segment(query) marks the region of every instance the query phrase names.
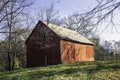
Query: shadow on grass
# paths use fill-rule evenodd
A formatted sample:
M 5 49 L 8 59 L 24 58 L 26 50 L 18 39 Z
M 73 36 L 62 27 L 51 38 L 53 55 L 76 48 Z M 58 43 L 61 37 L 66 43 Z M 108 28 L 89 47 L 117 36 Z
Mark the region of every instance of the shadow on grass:
M 104 64 L 100 63 L 96 63 L 96 67 L 92 68 L 90 68 L 84 69 L 87 71 L 88 77 L 89 78 L 91 78 L 93 74 L 94 74 L 102 70 L 106 70 L 111 71 L 109 70 L 115 71 L 120 70 L 120 65 L 114 64 L 110 62 L 111 63 L 106 63 Z
M 44 77 L 48 77 L 48 78 L 56 75 L 60 76 L 61 75 L 68 75 L 68 76 L 76 74 L 77 72 L 84 73 L 86 74 L 88 79 L 89 79 L 93 76 L 92 75 L 102 70 L 111 70 L 111 69 L 115 71 L 118 71 L 116 70 L 120 69 L 120 65 L 115 62 L 111 63 L 113 62 L 105 62 L 107 63 L 101 62 L 103 63 L 99 62 L 93 62 L 95 63 L 91 62 L 87 62 L 89 63 L 76 63 L 68 65 L 65 65 L 65 68 L 63 69 L 59 68 L 63 66 L 61 65 L 55 66 L 51 66 L 50 65 L 49 70 L 44 70 L 46 71 L 40 70 L 32 72 L 28 72 L 25 74 L 14 76 L 12 77 L 11 80 L 22 80 L 20 79 L 27 80 L 31 80 L 35 79 L 33 80 L 39 79 L 43 79 Z M 4 76 L 0 78 L 0 80 L 10 80 L 11 79 L 10 78 L 7 79 L 6 77 L 8 76 Z M 22 71 L 17 70 L 19 71 L 15 71 L 15 73 L 20 72 Z M 27 69 L 30 70 L 38 70 L 36 69 Z M 21 70 L 23 71 L 27 71 L 26 68 L 25 70 Z M 53 69 L 52 71 L 52 68 L 56 68 L 58 69 Z M 81 67 L 81 65 L 84 66 L 86 67 Z M 92 66 L 92 64 L 94 65 L 96 66 Z M 67 69 L 66 66 L 68 67 Z M 0 76 L 2 76 L 1 74 Z
M 38 72 L 34 74 L 31 74 L 29 75 L 30 79 L 35 78 L 35 79 L 40 78 L 53 76 L 58 75 L 58 76 L 63 75 L 68 75 L 69 77 L 70 74 L 74 76 L 74 74 L 78 73 L 76 72 L 81 72 L 86 74 L 89 80 L 92 76 L 92 75 L 101 70 L 108 70 L 113 69 L 114 71 L 118 71 L 116 70 L 120 69 L 120 66 L 118 65 L 111 65 L 107 66 L 99 64 L 96 64 L 98 65 L 93 67 L 79 68 L 71 68 L 60 71 L 50 71 L 42 72 Z

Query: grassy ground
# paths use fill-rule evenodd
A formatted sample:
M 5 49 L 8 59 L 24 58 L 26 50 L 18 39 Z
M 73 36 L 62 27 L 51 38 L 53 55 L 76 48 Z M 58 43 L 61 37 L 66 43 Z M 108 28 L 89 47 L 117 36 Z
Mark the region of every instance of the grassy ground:
M 25 69 L 17 70 L 9 72 L 0 72 L 0 80 L 120 80 L 120 61 L 94 61 L 96 62 L 91 62 L 75 63 L 66 65 L 64 64 L 56 65 L 52 66 L 40 67 Z

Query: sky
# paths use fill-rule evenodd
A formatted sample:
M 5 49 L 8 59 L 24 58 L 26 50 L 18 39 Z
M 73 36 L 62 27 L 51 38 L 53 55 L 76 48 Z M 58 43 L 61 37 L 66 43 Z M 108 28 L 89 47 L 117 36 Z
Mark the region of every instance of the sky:
M 59 15 L 62 17 L 63 17 L 73 14 L 75 12 L 77 12 L 82 13 L 91 9 L 97 5 L 97 4 L 96 0 L 36 0 L 35 4 L 31 7 L 31 13 L 35 14 L 34 13 L 38 10 L 39 10 L 40 6 L 41 7 L 49 6 L 52 2 L 54 5 L 56 10 L 59 11 Z M 120 28 L 117 28 L 118 32 L 115 32 L 117 31 L 113 29 L 113 30 L 108 29 L 110 28 L 112 27 L 110 26 L 109 28 L 103 32 L 102 33 L 96 32 L 97 36 L 98 34 L 102 41 L 103 40 L 109 40 L 107 41 L 112 40 L 119 41 L 120 39 L 120 33 L 118 33 L 120 29 Z M 120 16 L 120 15 L 119 15 L 115 17 L 116 21 L 119 21 L 120 18 L 117 17 Z M 105 26 L 103 25 L 107 22 L 103 23 L 104 24 L 100 26 L 101 28 Z M 119 27 L 118 25 L 117 27 Z

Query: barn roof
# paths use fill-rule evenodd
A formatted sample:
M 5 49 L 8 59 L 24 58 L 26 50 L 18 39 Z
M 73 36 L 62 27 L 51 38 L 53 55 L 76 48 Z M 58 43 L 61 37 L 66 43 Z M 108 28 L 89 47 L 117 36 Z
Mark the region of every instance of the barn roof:
M 56 25 L 51 23 L 47 24 L 46 22 L 42 22 L 46 25 L 48 26 L 46 27 L 48 27 L 60 37 L 60 38 L 73 41 L 81 43 L 91 44 L 95 44 L 83 36 L 78 33 L 78 32 L 65 28 L 61 27 L 62 26 L 58 26 Z
M 46 22 L 41 21 L 39 21 L 38 24 L 41 22 L 43 23 L 55 33 L 62 39 L 73 41 L 81 43 L 90 44 L 94 45 L 94 43 L 89 40 L 77 32 L 66 28 L 60 27 L 62 26 L 58 26 L 56 25 L 51 23 L 47 24 Z M 34 30 L 29 34 L 29 35 L 26 41 L 24 42 L 26 43 Z M 36 27 L 37 27 L 37 26 L 36 25 Z

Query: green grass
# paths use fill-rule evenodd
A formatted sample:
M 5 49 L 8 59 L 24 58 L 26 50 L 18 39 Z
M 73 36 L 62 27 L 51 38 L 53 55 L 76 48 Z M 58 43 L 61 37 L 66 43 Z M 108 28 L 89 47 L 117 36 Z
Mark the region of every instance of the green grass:
M 24 69 L 19 70 L 11 71 L 0 72 L 0 80 L 120 80 L 120 61 L 96 61 L 94 62 L 85 62 L 79 63 L 67 64 L 63 64 L 51 66 L 41 67 L 32 68 Z

